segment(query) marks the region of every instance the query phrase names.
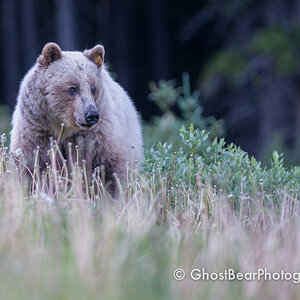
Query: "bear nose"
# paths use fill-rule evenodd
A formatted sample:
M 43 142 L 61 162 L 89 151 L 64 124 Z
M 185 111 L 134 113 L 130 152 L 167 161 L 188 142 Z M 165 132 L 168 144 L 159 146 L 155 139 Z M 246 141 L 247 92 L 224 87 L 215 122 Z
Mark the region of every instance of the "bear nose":
M 98 111 L 94 108 L 87 111 L 85 115 L 85 119 L 88 125 L 91 126 L 97 123 L 99 119 L 99 115 Z

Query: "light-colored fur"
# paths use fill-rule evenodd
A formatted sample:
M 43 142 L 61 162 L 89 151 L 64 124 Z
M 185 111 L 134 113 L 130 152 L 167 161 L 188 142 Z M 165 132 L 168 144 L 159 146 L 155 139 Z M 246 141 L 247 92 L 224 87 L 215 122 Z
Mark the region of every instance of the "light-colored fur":
M 126 163 L 132 164 L 132 153 L 134 152 L 133 159 L 139 161 L 143 153 L 141 127 L 137 113 L 132 102 L 125 91 L 110 76 L 104 65 L 99 67 L 95 62 L 87 57 L 86 53 L 61 51 L 62 56 L 45 66 L 38 61 L 28 72 L 21 83 L 16 107 L 13 115 L 11 137 L 11 151 L 16 157 L 21 153 L 27 166 L 32 170 L 34 166 L 35 150 L 39 147 L 41 169 L 45 168 L 45 164 L 50 162 L 47 153 L 50 143 L 50 137 L 58 139 L 62 122 L 64 126 L 59 145 L 67 153 L 68 143 L 80 146 L 82 158 L 86 160 L 88 171 L 92 172 L 94 168 L 101 165 L 105 166 L 107 178 L 113 181 L 113 172 L 122 180 L 126 180 Z M 90 104 L 95 105 L 99 112 L 99 121 L 93 126 L 87 129 L 79 127 L 75 122 L 84 118 L 84 107 Z M 65 93 L 68 85 L 76 80 L 80 85 L 80 92 L 82 97 L 77 97 L 74 101 L 70 101 Z M 90 93 L 90 83 L 93 81 L 97 87 L 97 95 L 93 98 Z

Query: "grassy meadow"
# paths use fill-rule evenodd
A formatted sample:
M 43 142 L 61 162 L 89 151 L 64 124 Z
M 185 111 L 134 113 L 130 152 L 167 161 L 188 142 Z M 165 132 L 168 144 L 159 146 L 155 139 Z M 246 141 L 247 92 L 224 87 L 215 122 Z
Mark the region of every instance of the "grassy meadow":
M 49 155 L 52 162 L 44 173 L 39 174 L 37 165 L 32 177 L 32 184 L 27 184 L 22 175 L 25 169 L 21 157 L 18 165 L 14 164 L 8 150 L 6 137 L 2 134 L 0 149 L 0 299 L 103 299 L 108 300 L 197 299 L 300 299 L 300 211 L 299 207 L 300 167 L 286 167 L 282 155 L 274 151 L 267 168 L 234 144 L 227 144 L 221 137 L 222 133 L 221 122 L 203 116 L 197 93 L 190 91 L 187 74 L 183 78 L 183 87 L 177 88 L 173 82 L 162 81 L 157 85 L 152 82 L 150 98 L 161 108 L 162 115 L 144 126 L 145 146 L 145 157 L 139 169 L 134 165 L 128 165 L 127 184 L 118 183 L 119 197 L 113 200 L 106 191 L 103 171 L 100 167 L 94 171 L 91 184 L 88 182 L 84 164 L 79 161 L 68 162 L 69 166 L 55 163 L 61 154 L 58 145 L 54 142 L 49 150 Z M 190 275 L 191 270 L 204 268 L 208 274 L 223 273 L 228 269 L 245 274 L 266 268 L 270 274 L 283 272 L 293 274 L 285 280 L 193 280 Z M 173 274 L 177 268 L 185 271 L 185 278 L 176 281 Z M 181 117 L 176 116 L 171 109 L 175 103 L 181 111 Z
M 0 162 L 0 299 L 207 299 L 299 299 L 299 285 L 290 280 L 281 281 L 257 280 L 250 281 L 192 280 L 189 275 L 190 270 L 204 267 L 207 272 L 223 272 L 227 269 L 233 269 L 237 272 L 255 272 L 261 268 L 267 268 L 269 272 L 300 272 L 300 223 L 299 202 L 300 168 L 285 169 L 281 155 L 274 152 L 270 168 L 264 168 L 253 158 L 234 145 L 225 146 L 223 140 L 217 139 L 210 141 L 207 134 L 192 127 L 180 130 L 182 146 L 180 151 L 174 152 L 170 144 L 159 144 L 147 150 L 140 173 L 134 166 L 128 166 L 128 185 L 119 185 L 119 199 L 112 199 L 105 191 L 101 168 L 96 170 L 90 187 L 87 183 L 84 167 L 80 168 L 78 162 L 73 162 L 70 173 L 63 167 L 56 169 L 54 162 L 59 150 L 55 144 L 50 151 L 53 162 L 43 174 L 33 173 L 33 183 L 29 186 L 23 180 L 19 170 L 23 168 L 21 160 L 19 168 L 14 165 L 2 138 Z M 180 281 L 174 279 L 173 274 L 176 268 L 183 268 L 187 277 Z

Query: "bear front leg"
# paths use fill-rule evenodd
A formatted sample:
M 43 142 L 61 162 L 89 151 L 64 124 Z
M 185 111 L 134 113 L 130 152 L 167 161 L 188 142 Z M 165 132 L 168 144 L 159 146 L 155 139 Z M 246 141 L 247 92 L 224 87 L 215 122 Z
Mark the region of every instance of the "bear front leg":
M 101 171 L 102 174 L 103 171 L 104 179 L 101 174 L 101 179 L 107 190 L 112 197 L 117 198 L 119 193 L 117 185 L 116 178 L 117 176 L 123 183 L 126 176 L 126 172 L 122 172 L 125 170 L 119 168 L 120 164 L 117 161 L 117 156 L 114 160 L 111 156 L 109 160 L 104 156 L 102 151 L 102 156 L 99 152 L 96 156 L 95 155 L 92 161 L 92 170 L 94 170 L 98 167 L 100 167 Z
M 29 133 L 25 131 L 18 135 L 12 135 L 11 147 L 11 151 L 15 160 L 15 161 L 18 166 L 22 166 L 26 169 L 28 174 L 31 175 L 33 174 L 36 162 L 38 166 L 41 171 L 46 170 L 46 165 L 50 163 L 50 159 L 48 155 L 48 151 L 50 148 L 50 142 L 49 137 L 44 135 L 35 134 L 31 131 Z

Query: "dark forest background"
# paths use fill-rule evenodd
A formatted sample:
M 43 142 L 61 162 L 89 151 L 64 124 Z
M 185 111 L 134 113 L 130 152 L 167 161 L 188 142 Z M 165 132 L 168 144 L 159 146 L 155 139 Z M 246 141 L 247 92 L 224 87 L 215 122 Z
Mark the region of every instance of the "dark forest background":
M 204 115 L 211 115 L 218 119 L 224 119 L 226 139 L 239 145 L 250 153 L 262 158 L 268 154 L 268 149 L 274 148 L 286 152 L 290 161 L 299 162 L 300 126 L 300 0 L 222 0 L 217 1 L 135 0 L 1 0 L 0 67 L 0 104 L 8 106 L 11 113 L 14 107 L 19 83 L 25 73 L 33 64 L 46 42 L 53 41 L 58 43 L 63 50 L 81 50 L 92 47 L 98 43 L 104 44 L 106 51 L 106 61 L 116 78 L 127 90 L 133 99 L 144 120 L 149 121 L 153 115 L 161 113 L 148 98 L 150 81 L 175 78 L 180 85 L 183 72 L 189 72 L 192 88 L 200 91 L 200 100 Z

